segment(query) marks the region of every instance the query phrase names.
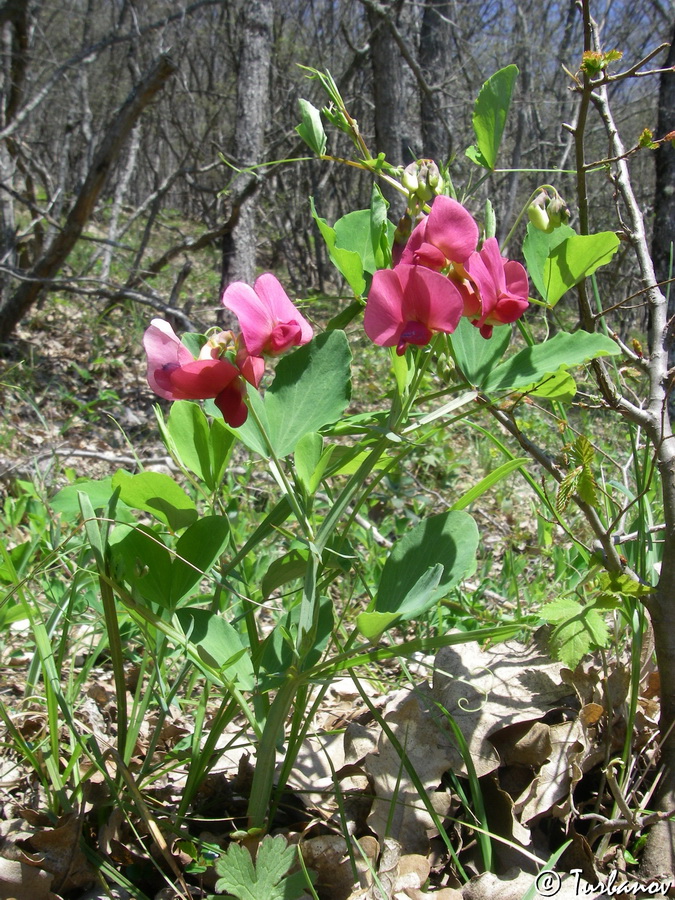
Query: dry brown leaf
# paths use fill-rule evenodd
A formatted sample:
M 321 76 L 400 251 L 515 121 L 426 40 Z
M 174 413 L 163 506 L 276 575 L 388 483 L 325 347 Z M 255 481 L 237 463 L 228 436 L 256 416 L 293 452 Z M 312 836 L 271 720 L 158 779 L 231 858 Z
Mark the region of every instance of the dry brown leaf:
M 56 827 L 38 831 L 22 842 L 22 846 L 31 853 L 29 864 L 38 866 L 55 876 L 55 884 L 60 892 L 66 892 L 78 887 L 89 887 L 95 880 L 95 871 L 88 861 L 80 846 L 81 829 L 82 823 L 80 818 L 74 815 L 69 815 L 60 819 Z
M 560 674 L 561 666 L 535 649 L 517 642 L 507 642 L 483 652 L 475 643 L 444 647 L 437 655 L 431 696 L 454 718 L 466 741 L 478 777 L 495 770 L 500 764 L 499 756 L 488 737 L 510 725 L 539 719 L 558 706 L 570 693 L 569 687 L 561 682 Z M 467 775 L 466 765 L 458 749 L 454 748 L 451 758 L 453 772 Z
M 540 815 L 551 810 L 554 805 L 568 798 L 573 787 L 581 779 L 582 773 L 581 764 L 587 750 L 585 731 L 580 721 L 576 719 L 550 726 L 550 734 L 552 746 L 551 755 L 532 782 L 526 794 L 517 799 L 516 808 L 522 822 L 528 822 Z
M 484 873 L 472 879 L 462 889 L 463 900 L 521 900 L 533 884 L 534 876 L 515 868 L 510 870 L 503 876 L 499 877 L 491 873 Z M 560 876 L 559 887 L 553 892 L 535 894 L 536 899 L 547 896 L 553 897 L 557 900 L 578 900 L 578 895 L 576 891 L 577 883 L 575 876 Z M 549 883 L 558 884 L 556 873 L 551 873 L 554 881 Z M 586 882 L 581 881 L 581 885 L 585 886 Z
M 385 834 L 395 836 L 401 843 L 405 853 L 428 852 L 428 832 L 434 829 L 433 822 L 395 748 L 383 732 L 378 742 L 378 751 L 367 755 L 364 765 L 372 780 L 375 797 L 368 824 L 382 840 Z M 444 773 L 451 767 L 454 749 L 450 739 L 424 701 L 429 689 L 423 686 L 415 691 L 402 691 L 395 694 L 385 708 L 384 718 L 398 740 L 441 819 L 450 808 L 451 798 L 449 794 L 436 791 Z
M 0 857 L 0 900 L 60 900 L 55 893 L 50 890 L 54 876 L 41 869 L 18 860 L 11 860 Z
M 375 839 L 367 836 L 359 840 L 362 853 L 354 847 L 354 867 L 350 859 L 346 842 L 342 835 L 322 835 L 302 841 L 300 847 L 305 865 L 317 873 L 315 888 L 323 900 L 344 900 L 351 896 L 356 878 L 362 888 L 370 883 L 370 872 L 376 868 L 379 845 Z
M 550 757 L 552 749 L 549 726 L 541 721 L 517 723 L 504 728 L 493 734 L 490 740 L 497 750 L 503 765 L 517 765 L 538 768 Z

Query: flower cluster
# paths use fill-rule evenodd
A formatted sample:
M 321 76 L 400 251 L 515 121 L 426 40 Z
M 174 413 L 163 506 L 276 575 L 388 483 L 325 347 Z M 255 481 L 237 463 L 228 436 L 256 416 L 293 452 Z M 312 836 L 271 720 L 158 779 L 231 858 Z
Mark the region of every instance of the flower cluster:
M 228 424 L 236 428 L 244 423 L 248 415 L 246 401 L 246 381 L 257 388 L 264 372 L 264 356 L 278 356 L 292 347 L 307 343 L 312 337 L 312 327 L 297 310 L 276 278 L 270 273 L 259 276 L 253 288 L 241 282 L 230 284 L 223 293 L 222 304 L 238 318 L 240 333 L 236 336 L 231 332 L 220 332 L 210 337 L 203 346 L 197 358 L 181 342 L 168 323 L 154 318 L 144 335 L 143 341 L 148 363 L 147 378 L 150 387 L 161 397 L 171 400 L 196 399 L 213 399 Z
M 369 338 L 379 346 L 394 347 L 401 356 L 409 345 L 426 345 L 435 332 L 453 333 L 463 315 L 481 330 L 483 338 L 490 338 L 494 325 L 511 323 L 518 319 L 528 306 L 528 277 L 521 263 L 502 258 L 496 239 L 489 238 L 477 249 L 479 235 L 478 226 L 468 211 L 455 200 L 441 195 L 433 201 L 431 212 L 413 230 L 393 269 L 377 271 L 374 275 L 365 311 L 364 328 Z

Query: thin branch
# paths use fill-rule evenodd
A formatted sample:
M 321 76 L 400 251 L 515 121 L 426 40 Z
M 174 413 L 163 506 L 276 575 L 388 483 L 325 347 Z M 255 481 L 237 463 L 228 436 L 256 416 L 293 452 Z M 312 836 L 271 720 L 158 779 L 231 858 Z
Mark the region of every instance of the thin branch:
M 481 400 L 481 405 L 485 406 L 493 416 L 518 442 L 523 449 L 537 462 L 559 483 L 563 481 L 565 474 L 552 455 L 536 444 L 522 432 L 514 418 L 504 411 L 493 406 L 486 401 Z M 611 535 L 607 531 L 594 508 L 575 494 L 572 499 L 583 514 L 601 546 L 604 554 L 606 567 L 610 571 L 625 572 L 625 566 L 613 543 Z

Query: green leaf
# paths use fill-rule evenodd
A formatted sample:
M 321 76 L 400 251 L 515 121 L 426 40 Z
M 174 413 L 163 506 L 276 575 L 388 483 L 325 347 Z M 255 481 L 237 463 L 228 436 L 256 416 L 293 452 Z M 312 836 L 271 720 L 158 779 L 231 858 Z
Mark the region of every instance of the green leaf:
M 280 587 L 294 580 L 303 578 L 306 571 L 309 551 L 305 549 L 292 549 L 281 557 L 277 558 L 271 563 L 262 579 L 261 586 L 262 595 L 266 599 Z
M 478 532 L 475 522 L 471 516 L 461 511 L 450 511 L 422 520 L 394 545 L 384 566 L 373 608 L 377 612 L 394 612 L 405 617 L 410 603 L 416 604 L 415 597 L 429 584 L 423 580 L 431 577 L 430 572 L 438 565 L 442 566 L 442 572 L 435 587 L 435 593 L 430 602 L 435 602 L 446 595 L 456 585 L 475 570 L 475 555 L 478 542 Z
M 186 637 L 196 648 L 201 659 L 208 665 L 221 671 L 230 680 L 235 681 L 242 690 L 250 690 L 254 687 L 253 668 L 237 631 L 218 613 L 195 607 L 185 607 L 176 611 L 175 616 Z
M 296 474 L 305 491 L 312 494 L 312 477 L 321 459 L 323 447 L 323 437 L 316 432 L 309 432 L 300 439 L 295 447 L 294 458 Z
M 234 441 L 234 436 L 226 427 L 221 418 L 215 419 L 210 424 L 199 404 L 188 401 L 177 401 L 172 406 L 166 427 L 175 453 L 183 466 L 192 472 L 205 483 L 210 490 L 215 490 L 222 479 Z
M 601 615 L 591 606 L 582 604 L 570 597 L 561 597 L 543 607 L 540 614 L 545 620 L 555 625 L 551 638 L 551 648 L 556 658 L 573 670 L 579 662 L 589 651 L 592 647 L 607 647 L 609 637 L 606 625 Z
M 463 510 L 496 484 L 514 471 L 523 467 L 531 461 L 529 457 L 522 457 L 509 460 L 498 467 L 491 472 L 470 489 L 463 494 L 451 507 L 454 510 Z
M 325 326 L 326 331 L 341 329 L 343 330 L 356 318 L 361 314 L 364 308 L 364 304 L 362 300 L 354 300 L 344 309 L 331 318 Z
M 336 246 L 358 254 L 363 271 L 373 274 L 378 268 L 375 252 L 379 247 L 380 235 L 374 248 L 373 239 L 371 209 L 352 211 L 336 221 L 334 227 L 336 238 Z M 393 240 L 394 225 L 390 223 L 383 223 L 385 238 L 387 234 L 387 224 L 391 225 L 391 232 Z
M 461 372 L 470 384 L 476 386 L 481 386 L 486 382 L 494 368 L 505 352 L 511 338 L 511 326 L 498 326 L 494 328 L 492 337 L 487 340 L 481 336 L 479 329 L 472 325 L 464 316 L 450 339 L 454 357 Z
M 78 499 L 78 493 L 85 493 L 89 497 L 93 510 L 106 510 L 114 490 L 111 476 L 100 480 L 82 480 L 61 489 L 49 502 L 49 506 L 53 511 L 61 514 L 67 520 L 76 519 L 80 512 L 80 505 Z M 118 513 L 122 512 L 118 505 Z
M 557 372 L 546 376 L 538 382 L 521 388 L 521 392 L 536 397 L 547 400 L 568 403 L 572 401 L 576 393 L 576 381 L 566 370 L 562 369 Z
M 171 571 L 172 557 L 160 535 L 146 526 L 131 527 L 125 525 L 114 528 L 109 543 L 117 577 L 123 577 L 131 587 L 134 595 L 145 603 L 155 603 L 165 608 L 169 603 L 171 584 Z
M 614 232 L 602 232 L 591 235 L 572 235 L 560 243 L 551 250 L 544 266 L 543 280 L 544 286 L 544 298 L 551 307 L 571 288 L 593 273 L 600 267 L 609 263 L 619 247 L 619 239 Z
M 363 265 L 359 254 L 351 250 L 336 246 L 337 236 L 334 228 L 328 225 L 325 219 L 318 216 L 314 204 L 313 197 L 310 201 L 312 215 L 327 246 L 331 260 L 350 286 L 356 296 L 360 296 L 365 292 L 366 284 L 363 274 Z
M 397 610 L 389 612 L 365 612 L 357 615 L 357 626 L 360 632 L 368 639 L 375 642 L 379 639 L 383 632 L 399 619 L 403 621 L 420 616 L 438 600 L 437 592 L 444 570 L 442 563 L 437 563 L 426 570 L 409 590 Z
M 483 85 L 474 106 L 473 117 L 473 125 L 477 146 L 468 149 L 467 154 L 473 161 L 488 169 L 494 170 L 516 79 L 519 69 L 514 65 L 510 65 L 494 73 Z
M 296 605 L 291 611 L 281 618 L 273 630 L 262 643 L 255 659 L 255 668 L 258 674 L 258 685 L 261 692 L 277 689 L 286 676 L 290 668 L 297 663 L 295 643 L 300 617 L 300 605 Z M 317 623 L 313 646 L 304 659 L 303 670 L 310 669 L 320 658 L 334 628 L 334 613 L 332 600 L 325 596 L 320 598 Z
M 387 212 L 389 204 L 384 197 L 378 184 L 373 182 L 370 211 L 371 241 L 374 252 L 375 270 L 382 268 L 390 268 L 392 261 L 392 246 L 395 227 L 387 218 Z
M 338 420 L 349 402 L 351 395 L 351 354 L 346 336 L 343 331 L 332 331 L 317 336 L 309 343 L 279 361 L 273 383 L 265 394 L 264 409 L 269 438 L 276 454 L 281 458 L 292 452 L 302 437 Z
M 166 546 L 160 534 L 144 526 L 133 527 L 119 526 L 112 533 L 110 543 L 113 559 L 118 569 L 118 577 L 124 577 L 136 594 L 147 603 L 156 603 L 165 608 L 174 608 L 183 600 L 200 587 L 201 580 L 209 571 L 223 552 L 229 535 L 229 522 L 226 517 L 208 516 L 199 519 L 184 532 L 176 544 L 174 553 Z
M 576 234 L 573 228 L 564 223 L 547 233 L 535 227 L 532 223 L 528 223 L 526 236 L 523 242 L 523 253 L 527 267 L 528 274 L 543 299 L 547 300 L 546 284 L 544 276 L 544 269 L 550 253 L 561 243 Z
M 317 156 L 321 156 L 325 153 L 327 142 L 326 136 L 321 119 L 320 111 L 308 101 L 300 98 L 299 103 L 302 122 L 294 129 Z
M 172 405 L 167 422 L 167 430 L 170 436 L 174 450 L 183 466 L 191 471 L 205 483 L 210 476 L 210 459 L 208 445 L 208 424 L 207 419 L 199 405 L 189 401 L 176 401 Z
M 112 478 L 112 488 L 120 488 L 120 499 L 129 506 L 149 512 L 162 522 L 168 525 L 171 530 L 176 531 L 189 526 L 199 517 L 194 503 L 172 478 L 164 474 L 155 472 L 144 472 L 134 475 L 119 469 Z
M 181 342 L 189 351 L 195 359 L 199 357 L 200 351 L 208 339 L 205 334 L 185 332 L 181 337 Z
M 239 900 L 297 900 L 303 892 L 304 884 L 304 874 L 299 872 L 301 879 L 294 876 L 286 877 L 295 859 L 296 849 L 294 845 L 288 845 L 283 835 L 271 836 L 267 835 L 259 845 L 255 865 L 248 849 L 236 843 L 231 843 L 226 852 L 215 864 L 216 873 L 220 876 L 215 886 L 217 892 L 227 892 Z
M 229 463 L 232 449 L 235 441 L 235 437 L 220 416 L 211 421 L 209 433 L 209 446 L 211 465 L 211 479 L 206 483 L 211 490 L 217 489 L 223 480 L 226 469 Z
M 485 392 L 508 391 L 522 388 L 539 382 L 546 376 L 599 357 L 618 355 L 621 351 L 614 341 L 605 335 L 580 331 L 573 333 L 560 332 L 546 342 L 525 348 L 492 371 L 483 385 Z
M 171 566 L 171 578 L 170 605 L 175 607 L 198 588 L 202 579 L 219 559 L 227 545 L 230 529 L 227 516 L 202 516 L 182 534 L 176 545 L 176 553 Z

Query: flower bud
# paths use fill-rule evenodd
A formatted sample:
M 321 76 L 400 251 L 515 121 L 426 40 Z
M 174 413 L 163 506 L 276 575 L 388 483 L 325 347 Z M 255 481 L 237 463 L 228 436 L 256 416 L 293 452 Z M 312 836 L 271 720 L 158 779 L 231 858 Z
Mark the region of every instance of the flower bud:
M 404 169 L 401 181 L 403 187 L 412 195 L 416 194 L 419 187 L 419 181 L 417 173 L 418 169 L 417 163 L 411 163 Z
M 549 198 L 546 192 L 542 190 L 530 205 L 528 206 L 527 211 L 529 220 L 538 230 L 549 233 L 553 230 L 547 208 Z
M 570 217 L 570 213 L 561 195 L 557 195 L 550 200 L 547 206 L 547 213 L 551 223 L 554 228 L 562 224 L 567 224 Z
M 444 184 L 440 171 L 434 161 L 430 159 L 420 159 L 408 165 L 404 170 L 402 178 L 402 185 L 409 193 L 411 207 L 420 203 L 427 203 L 436 195 L 442 192 Z

